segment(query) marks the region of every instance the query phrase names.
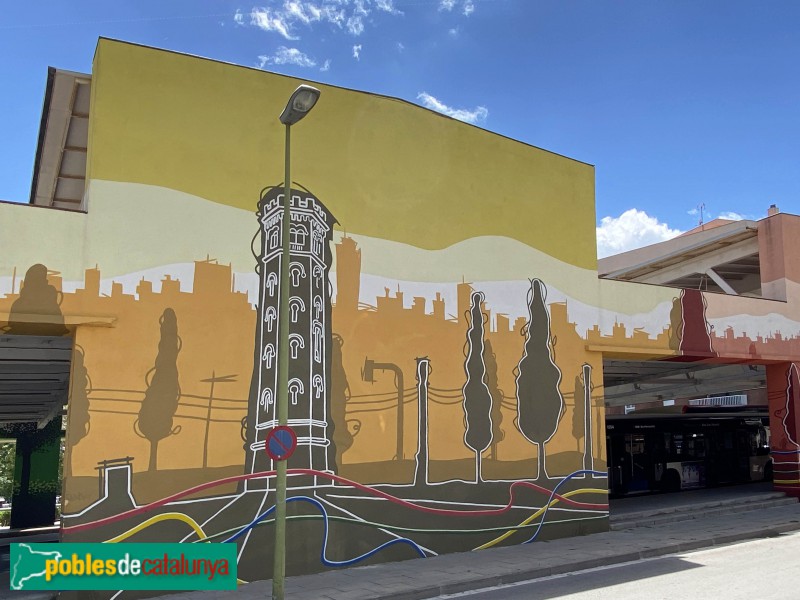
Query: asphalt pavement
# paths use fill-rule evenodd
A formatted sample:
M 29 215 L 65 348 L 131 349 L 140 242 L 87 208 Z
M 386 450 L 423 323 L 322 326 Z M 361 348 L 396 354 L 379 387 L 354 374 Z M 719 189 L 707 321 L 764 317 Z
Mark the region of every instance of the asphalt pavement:
M 785 600 L 798 597 L 793 591 L 800 576 L 800 562 L 791 558 L 800 554 L 800 533 L 795 532 L 776 538 L 753 540 L 715 548 L 604 567 L 508 585 L 438 597 L 438 600 L 595 600 L 610 598 L 617 600 L 674 600 L 678 598 L 724 598 L 728 600 Z

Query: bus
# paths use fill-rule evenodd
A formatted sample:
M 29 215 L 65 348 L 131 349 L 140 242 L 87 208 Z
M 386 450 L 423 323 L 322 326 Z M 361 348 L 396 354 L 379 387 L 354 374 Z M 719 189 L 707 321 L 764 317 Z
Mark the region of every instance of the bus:
M 771 480 L 773 471 L 769 445 L 769 420 L 766 408 L 698 407 L 668 407 L 624 415 L 607 415 L 606 420 L 610 494 L 623 495 L 659 491 L 670 492 L 732 483 Z

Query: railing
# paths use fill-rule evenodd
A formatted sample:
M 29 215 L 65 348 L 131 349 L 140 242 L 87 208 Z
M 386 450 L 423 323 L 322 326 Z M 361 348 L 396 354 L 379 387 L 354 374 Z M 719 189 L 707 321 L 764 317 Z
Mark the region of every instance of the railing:
M 739 394 L 737 395 L 727 395 L 696 399 L 692 399 L 688 401 L 689 406 L 707 406 L 722 407 L 745 406 L 748 404 L 746 394 Z

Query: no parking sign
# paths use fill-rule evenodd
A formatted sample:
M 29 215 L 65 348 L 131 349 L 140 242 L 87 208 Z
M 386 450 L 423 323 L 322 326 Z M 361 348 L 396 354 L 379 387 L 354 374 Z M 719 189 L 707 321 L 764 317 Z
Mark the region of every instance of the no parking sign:
M 270 458 L 276 461 L 284 461 L 291 457 L 297 445 L 297 437 L 293 429 L 288 426 L 283 425 L 274 428 L 268 433 L 265 442 L 265 448 L 267 453 Z

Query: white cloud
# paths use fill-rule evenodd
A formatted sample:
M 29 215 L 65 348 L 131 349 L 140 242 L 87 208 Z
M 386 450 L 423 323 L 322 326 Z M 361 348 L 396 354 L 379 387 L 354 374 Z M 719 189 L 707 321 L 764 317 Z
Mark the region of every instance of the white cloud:
M 448 34 L 452 37 L 454 38 L 458 37 L 459 33 L 459 29 L 460 28 L 456 27 L 448 30 Z
M 368 5 L 369 0 L 354 0 L 354 12 L 356 15 L 367 16 L 370 12 L 367 5 Z
M 483 121 L 488 117 L 488 111 L 484 106 L 479 106 L 472 110 L 464 109 L 458 109 L 450 107 L 428 93 L 423 91 L 418 94 L 417 99 L 421 101 L 422 105 L 426 107 L 456 119 L 469 123 L 475 123 Z
M 404 13 L 396 8 L 393 3 L 393 0 L 376 0 L 376 8 L 381 11 L 396 15 L 403 15 Z
M 461 4 L 461 11 L 464 16 L 470 16 L 475 10 L 475 6 L 473 0 L 462 0 Z M 456 0 L 440 0 L 438 10 L 450 12 L 460 3 Z
M 326 5 L 322 7 L 322 11 L 324 15 L 325 20 L 341 28 L 345 21 L 345 11 L 342 9 L 338 9 L 332 5 Z
M 368 16 L 375 11 L 394 16 L 402 16 L 404 13 L 396 8 L 393 0 L 285 0 L 281 3 L 276 0 L 271 0 L 270 6 L 253 7 L 249 14 L 249 24 L 268 32 L 276 32 L 285 38 L 291 40 L 299 39 L 297 27 L 313 28 L 316 23 L 326 23 L 345 30 L 353 36 L 360 36 L 368 24 L 376 25 Z M 245 25 L 247 15 L 238 9 L 233 18 L 238 25 Z M 468 5 L 472 0 L 467 0 Z
M 354 15 L 349 18 L 346 23 L 346 27 L 348 31 L 351 35 L 358 36 L 364 31 L 364 26 L 362 17 L 358 15 Z
M 397 50 L 402 53 L 405 49 L 405 47 L 403 43 L 401 42 L 397 42 Z
M 263 68 L 267 64 L 282 65 L 289 64 L 304 67 L 313 67 L 317 64 L 315 60 L 296 48 L 288 48 L 281 45 L 273 56 L 269 56 L 263 55 L 259 56 L 259 68 Z
M 699 209 L 695 208 L 691 209 L 692 210 L 687 211 L 688 214 L 693 216 L 699 214 Z
M 633 208 L 624 212 L 618 217 L 602 217 L 600 224 L 596 229 L 598 257 L 604 257 L 674 238 L 682 232 L 677 229 L 672 229 L 665 223 L 659 222 L 657 218 L 649 216 L 646 212 Z
M 319 8 L 313 4 L 294 1 L 286 1 L 284 4 L 284 10 L 287 16 L 293 19 L 295 19 L 307 25 L 314 21 L 320 20 L 322 14 Z
M 250 14 L 251 19 L 249 23 L 265 31 L 278 33 L 288 40 L 294 40 L 299 39 L 295 36 L 290 32 L 291 25 L 286 18 L 286 14 L 278 11 L 273 11 L 268 8 L 262 8 L 254 7 Z
M 329 71 L 331 63 L 331 59 L 327 59 L 323 62 L 325 63 L 320 67 L 320 71 Z
M 730 212 L 724 212 L 720 214 L 717 218 L 727 220 L 731 220 L 735 221 L 747 219 L 745 216 L 738 213 L 729 211 Z
M 354 45 L 352 49 L 353 51 L 353 56 L 356 60 L 360 60 L 360 54 L 362 47 L 362 45 L 358 44 L 359 45 Z

